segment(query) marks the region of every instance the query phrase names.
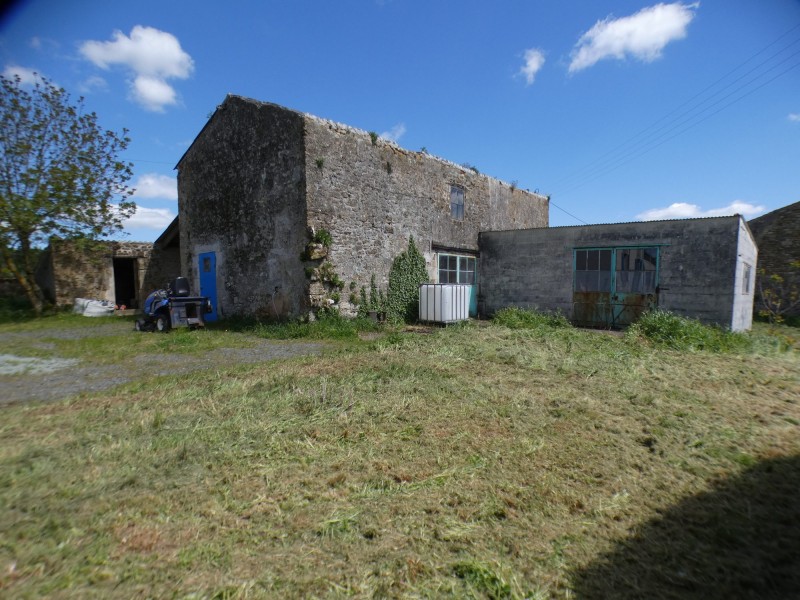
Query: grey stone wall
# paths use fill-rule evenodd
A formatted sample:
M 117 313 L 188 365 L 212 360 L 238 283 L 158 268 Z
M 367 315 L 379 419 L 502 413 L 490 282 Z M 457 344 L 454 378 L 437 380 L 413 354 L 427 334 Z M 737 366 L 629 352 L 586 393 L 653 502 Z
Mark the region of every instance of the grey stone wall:
M 800 290 L 800 270 L 791 268 L 791 261 L 800 261 L 800 201 L 751 220 L 748 224 L 759 249 L 759 270 L 763 269 L 767 276 L 774 274 L 779 275 L 785 279 L 785 286 L 787 290 L 793 286 Z M 800 315 L 800 305 L 786 314 L 793 315 Z M 758 282 L 755 289 L 759 289 Z
M 113 258 L 129 258 L 134 260 L 136 291 L 136 302 L 141 307 L 142 302 L 148 293 L 157 287 L 162 287 L 166 279 L 162 270 L 161 259 L 154 260 L 153 244 L 146 242 L 99 242 L 89 247 L 84 247 L 69 241 L 52 239 L 36 273 L 37 281 L 42 288 L 47 299 L 59 306 L 71 306 L 77 297 L 104 300 L 111 302 L 128 303 L 129 299 L 120 300 L 115 298 L 115 285 L 113 263 Z
M 300 257 L 308 238 L 305 211 L 305 183 L 302 115 L 277 106 L 229 95 L 178 164 L 179 176 L 178 180 L 182 270 L 190 277 L 194 289 L 199 290 L 198 255 L 205 252 L 215 251 L 217 263 L 217 309 L 220 315 L 247 314 L 280 316 L 301 314 L 307 307 L 307 284 Z
M 578 247 L 608 247 L 630 245 L 660 245 L 660 282 L 659 307 L 686 316 L 739 329 L 747 323 L 742 314 L 748 310 L 752 311 L 752 295 L 736 299 L 737 274 L 741 274 L 742 262 L 737 255 L 740 251 L 752 258 L 755 254 L 755 246 L 747 239 L 740 239 L 742 218 L 736 216 L 716 218 L 569 227 L 481 233 L 480 240 L 482 280 L 481 287 L 486 314 L 491 314 L 504 307 L 511 306 L 560 311 L 572 317 L 572 290 L 573 248 Z M 739 316 L 734 320 L 734 302 Z
M 431 280 L 436 278 L 435 247 L 443 247 L 471 251 L 478 250 L 478 233 L 483 230 L 539 227 L 548 225 L 548 201 L 546 197 L 518 189 L 492 178 L 424 153 L 407 151 L 383 139 L 375 140 L 366 132 L 306 115 L 306 169 L 308 222 L 313 229 L 325 229 L 333 235 L 333 241 L 328 258 L 344 281 L 367 286 L 373 273 L 379 286 L 385 286 L 393 259 L 407 248 L 409 237 L 413 236 L 418 247 L 425 256 Z M 455 220 L 451 215 L 450 196 L 451 185 L 460 186 L 465 192 L 464 220 Z

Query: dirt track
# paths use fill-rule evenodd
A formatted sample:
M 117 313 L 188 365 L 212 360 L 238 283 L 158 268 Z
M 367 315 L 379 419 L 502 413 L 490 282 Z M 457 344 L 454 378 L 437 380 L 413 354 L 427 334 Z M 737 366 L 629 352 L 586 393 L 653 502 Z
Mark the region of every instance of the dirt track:
M 320 353 L 323 347 L 322 343 L 265 341 L 252 348 L 219 348 L 200 355 L 172 354 L 135 355 L 123 366 L 90 364 L 85 361 L 61 358 L 31 359 L 3 353 L 3 348 L 15 339 L 36 340 L 35 345 L 45 350 L 55 348 L 50 339 L 78 339 L 89 336 L 116 335 L 131 328 L 130 323 L 122 322 L 87 328 L 53 329 L 20 333 L 0 333 L 0 405 L 26 401 L 54 401 L 80 393 L 106 390 L 121 384 L 156 375 L 180 374 L 194 371 L 215 369 L 220 365 L 255 363 Z

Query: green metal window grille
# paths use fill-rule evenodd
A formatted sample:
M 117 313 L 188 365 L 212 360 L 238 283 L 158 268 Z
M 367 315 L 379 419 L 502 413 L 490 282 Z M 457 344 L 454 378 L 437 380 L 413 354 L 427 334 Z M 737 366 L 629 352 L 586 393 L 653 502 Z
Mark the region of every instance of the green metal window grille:
M 579 292 L 616 292 L 636 294 L 654 294 L 658 285 L 659 263 L 659 247 L 625 247 L 574 249 L 574 291 Z

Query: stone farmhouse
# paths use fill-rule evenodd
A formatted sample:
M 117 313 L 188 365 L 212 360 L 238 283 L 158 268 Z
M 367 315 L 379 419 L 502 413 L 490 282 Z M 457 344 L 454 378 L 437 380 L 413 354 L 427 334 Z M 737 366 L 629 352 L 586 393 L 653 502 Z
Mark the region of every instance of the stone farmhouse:
M 385 287 L 393 259 L 408 247 L 410 236 L 425 256 L 431 281 L 473 284 L 472 314 L 477 312 L 477 283 L 478 233 L 484 231 L 548 226 L 548 199 L 424 153 L 405 150 L 370 133 L 264 102 L 231 95 L 220 105 L 178 163 L 179 214 L 182 269 L 202 295 L 209 296 L 220 315 L 243 314 L 277 317 L 292 317 L 306 314 L 314 307 L 336 299 L 345 313 L 352 310 L 348 297 L 368 284 L 374 275 L 378 287 Z M 313 241 L 326 231 L 332 241 L 327 249 Z

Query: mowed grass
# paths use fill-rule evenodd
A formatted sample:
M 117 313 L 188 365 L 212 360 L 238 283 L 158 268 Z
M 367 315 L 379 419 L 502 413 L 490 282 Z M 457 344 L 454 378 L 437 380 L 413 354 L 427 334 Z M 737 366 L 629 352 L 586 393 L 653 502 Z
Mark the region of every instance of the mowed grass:
M 800 356 L 784 342 L 756 344 L 757 350 L 720 353 L 675 351 L 640 339 L 535 323 L 519 330 L 497 325 L 454 327 L 427 334 L 395 333 L 317 357 L 246 367 L 226 366 L 172 380 L 163 378 L 128 386 L 115 393 L 81 397 L 55 404 L 3 408 L 0 425 L 0 595 L 11 597 L 186 597 L 209 598 L 308 597 L 692 597 L 784 597 L 800 590 L 800 502 Z

